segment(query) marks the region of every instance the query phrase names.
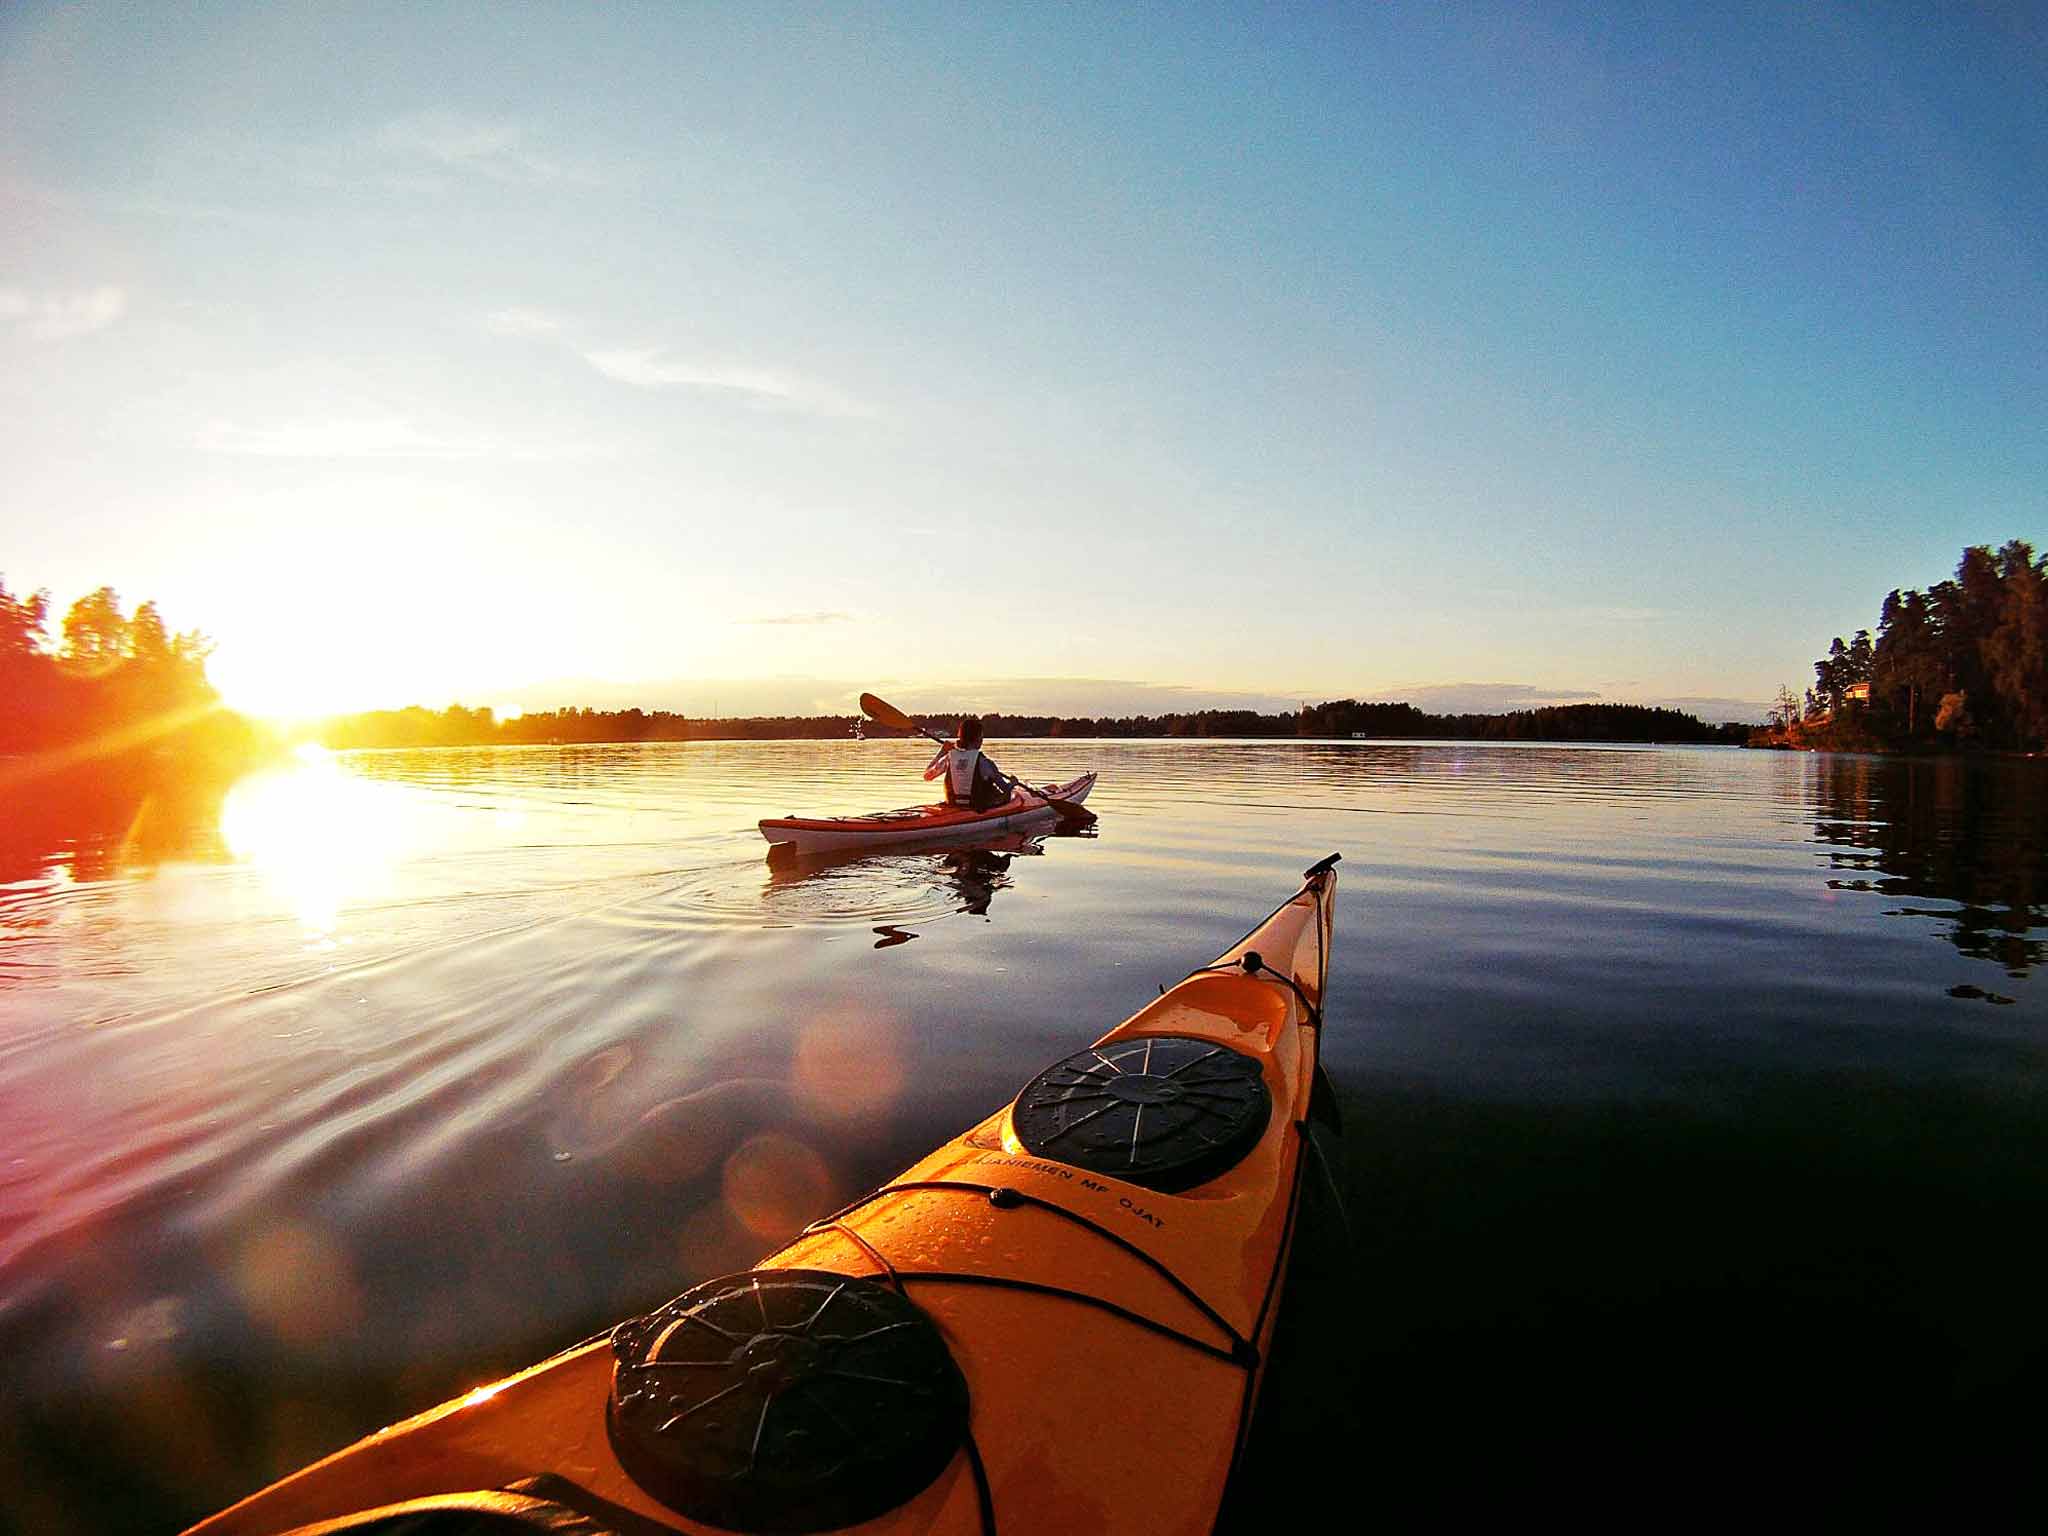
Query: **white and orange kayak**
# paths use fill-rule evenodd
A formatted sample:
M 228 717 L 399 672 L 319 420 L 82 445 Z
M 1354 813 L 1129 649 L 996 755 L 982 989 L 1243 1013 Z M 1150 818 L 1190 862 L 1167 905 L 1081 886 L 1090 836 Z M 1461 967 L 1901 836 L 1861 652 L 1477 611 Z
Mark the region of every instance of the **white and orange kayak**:
M 526 1530 L 640 1536 L 670 1533 L 856 1531 L 860 1536 L 1126 1532 L 1186 1536 L 1209 1534 L 1248 1437 L 1297 1223 L 1312 1115 L 1322 1112 L 1318 1062 L 1336 880 L 1333 855 L 1248 936 L 1084 1048 L 1041 1071 L 1010 1104 L 747 1271 L 707 1282 L 596 1339 L 363 1440 L 195 1527 L 204 1536 Z
M 1053 823 L 1058 813 L 1045 794 L 1072 805 L 1084 801 L 1097 780 L 1092 771 L 1064 783 L 1045 786 L 1044 796 L 1022 784 L 1004 804 L 982 811 L 940 803 L 860 815 L 825 817 L 787 817 L 760 820 L 759 828 L 769 843 L 799 854 L 831 853 L 906 844 L 970 839 L 978 835 Z

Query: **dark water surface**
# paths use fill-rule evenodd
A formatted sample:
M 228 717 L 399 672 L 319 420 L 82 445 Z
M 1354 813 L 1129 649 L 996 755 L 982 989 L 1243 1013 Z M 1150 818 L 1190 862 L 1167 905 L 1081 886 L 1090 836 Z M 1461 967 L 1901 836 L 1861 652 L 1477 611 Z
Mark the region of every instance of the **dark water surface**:
M 1305 1490 L 1363 1518 L 1471 1507 L 1661 1520 L 1710 1500 L 1760 1512 L 2043 1500 L 2038 1455 L 2048 1383 L 2048 765 L 1624 748 L 1395 743 L 1044 743 L 998 745 L 1004 766 L 1045 777 L 1096 766 L 1100 835 L 783 870 L 764 860 L 757 816 L 876 808 L 916 798 L 923 746 L 883 742 L 416 751 L 317 758 L 240 783 L 219 809 L 182 797 L 93 815 L 15 815 L 0 841 L 0 1530 L 169 1530 L 352 1438 L 759 1257 L 809 1219 L 891 1174 L 1240 935 L 1325 851 L 1344 851 L 1325 1059 L 1341 1091 L 1347 1232 L 1325 1213 L 1305 1238 L 1245 1494 L 1258 1505 Z

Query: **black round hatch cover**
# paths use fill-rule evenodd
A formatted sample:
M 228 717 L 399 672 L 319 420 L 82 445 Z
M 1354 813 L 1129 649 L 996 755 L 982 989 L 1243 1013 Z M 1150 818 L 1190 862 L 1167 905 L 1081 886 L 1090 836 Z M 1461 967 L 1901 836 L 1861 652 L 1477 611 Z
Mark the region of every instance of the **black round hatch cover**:
M 1163 1035 L 1132 1038 L 1076 1053 L 1038 1075 L 1019 1096 L 1011 1116 L 1020 1141 L 1032 1154 L 1168 1192 L 1189 1189 L 1233 1167 L 1259 1140 L 1270 1116 L 1270 1098 L 1258 1061 L 1208 1039 Z
M 822 1271 L 788 1269 L 749 1272 L 704 1283 L 649 1315 L 620 1324 L 613 1334 L 614 1370 L 606 1423 L 621 1464 L 647 1490 L 686 1516 L 740 1531 L 810 1532 L 859 1523 L 894 1508 L 924 1489 L 952 1459 L 966 1438 L 968 1399 L 964 1380 L 932 1320 L 899 1293 L 876 1282 Z

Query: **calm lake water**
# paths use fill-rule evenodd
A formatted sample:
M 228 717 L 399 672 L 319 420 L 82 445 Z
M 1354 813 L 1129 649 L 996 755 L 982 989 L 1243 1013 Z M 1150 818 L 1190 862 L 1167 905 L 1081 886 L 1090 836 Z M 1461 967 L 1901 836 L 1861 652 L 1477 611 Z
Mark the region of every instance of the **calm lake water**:
M 1589 746 L 1044 741 L 995 745 L 1004 766 L 1042 778 L 1097 767 L 1099 834 L 785 869 L 765 860 L 758 816 L 872 809 L 918 799 L 926 746 L 894 741 L 318 754 L 242 782 L 215 808 L 13 818 L 0 854 L 0 1529 L 169 1531 L 334 1447 L 751 1260 L 1008 1098 L 1030 1075 L 1233 941 L 1327 851 L 1344 853 L 1325 1059 L 1341 1091 L 1347 1219 L 1305 1237 L 1249 1487 L 1267 1497 L 1307 1487 L 1369 1513 L 1487 1504 L 1612 1511 L 1794 1490 L 1831 1509 L 1940 1493 L 2042 1501 L 2037 1452 L 2048 1394 L 2048 765 Z

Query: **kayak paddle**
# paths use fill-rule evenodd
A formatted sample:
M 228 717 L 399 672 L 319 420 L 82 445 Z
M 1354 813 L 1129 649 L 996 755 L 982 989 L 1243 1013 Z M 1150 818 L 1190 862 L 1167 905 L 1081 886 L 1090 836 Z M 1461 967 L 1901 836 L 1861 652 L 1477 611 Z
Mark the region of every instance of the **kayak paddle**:
M 886 727 L 923 735 L 944 745 L 951 745 L 947 738 L 923 727 L 902 711 L 871 693 L 863 693 L 858 697 L 862 711 Z M 1062 824 L 1078 828 L 1093 825 L 1098 818 L 1078 803 L 1061 799 L 1033 786 L 1017 782 L 1028 793 L 1042 800 L 1054 810 Z

